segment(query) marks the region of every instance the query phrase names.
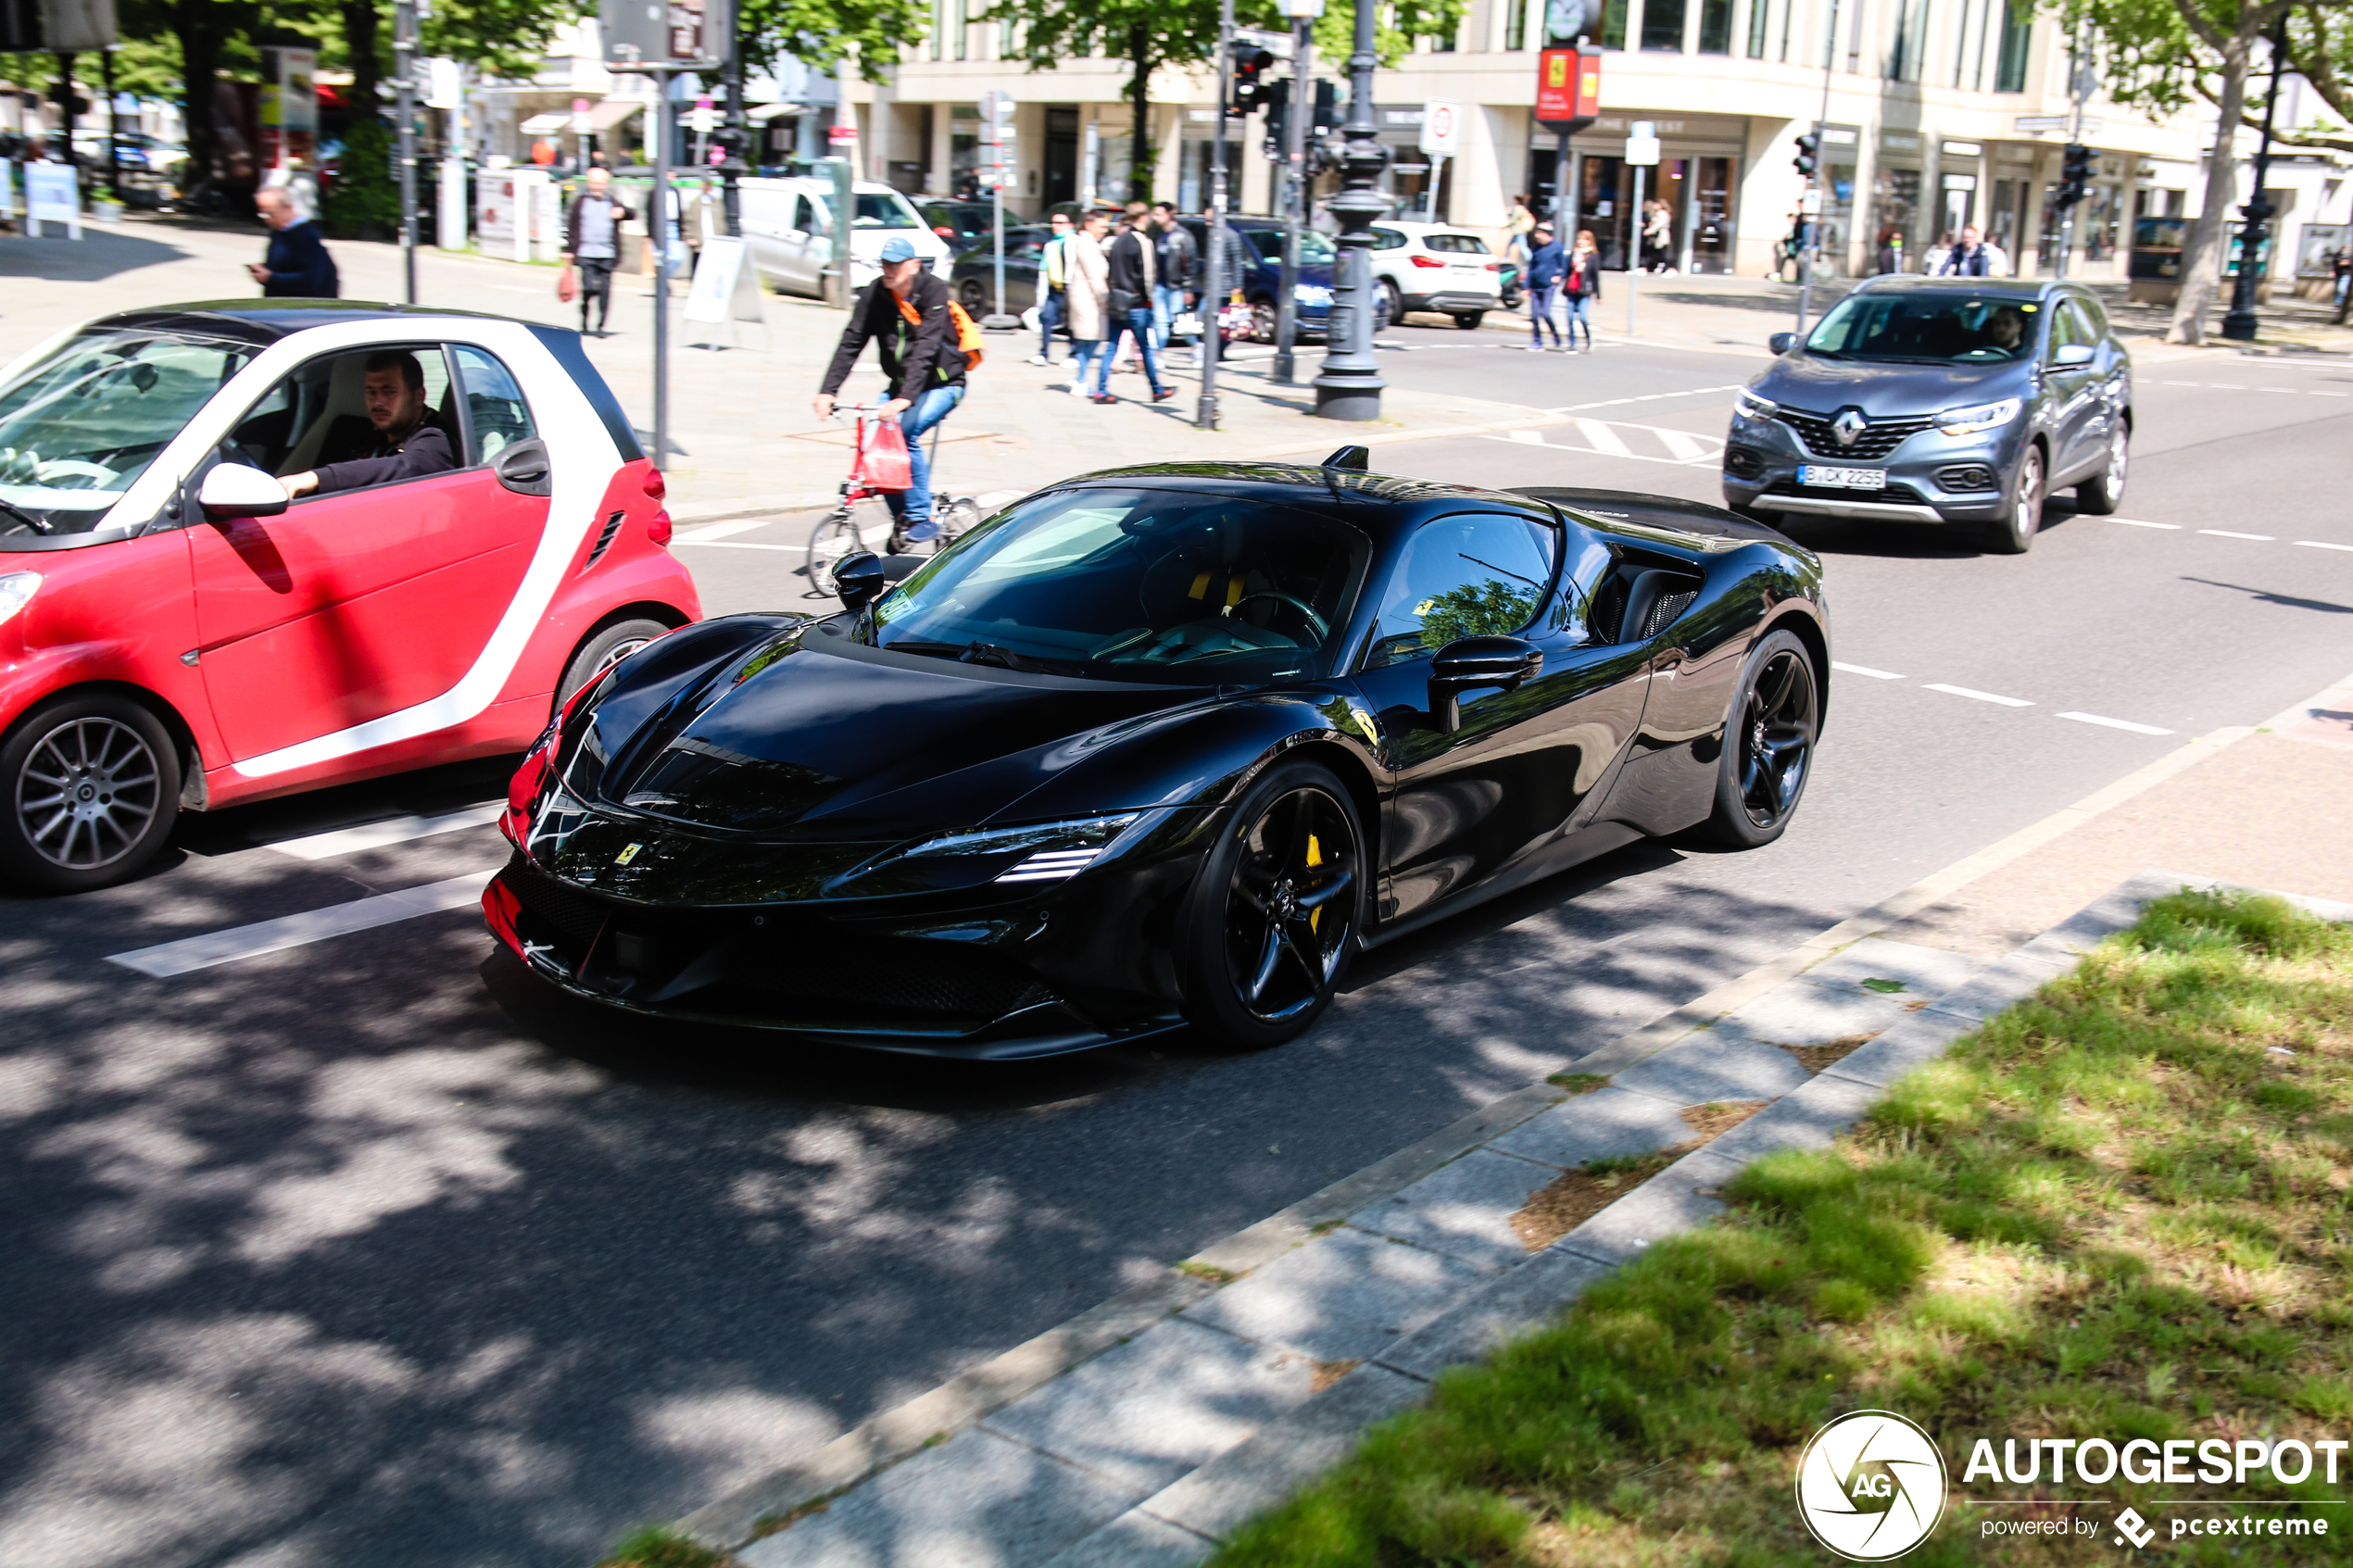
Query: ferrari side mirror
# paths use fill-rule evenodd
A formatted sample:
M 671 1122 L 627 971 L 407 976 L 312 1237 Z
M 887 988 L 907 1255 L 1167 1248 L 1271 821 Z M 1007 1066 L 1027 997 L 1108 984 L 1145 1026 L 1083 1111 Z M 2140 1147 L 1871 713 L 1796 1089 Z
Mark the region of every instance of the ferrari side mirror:
M 1433 659 L 1428 686 L 1429 710 L 1439 731 L 1451 734 L 1460 729 L 1460 696 L 1466 691 L 1493 686 L 1509 692 L 1541 671 L 1544 655 L 1535 645 L 1517 637 L 1481 635 L 1459 639 L 1443 646 Z
M 1790 331 L 1772 333 L 1768 340 L 1768 349 L 1777 356 L 1788 353 L 1797 344 L 1797 335 Z
M 882 559 L 871 552 L 858 551 L 843 558 L 835 565 L 834 575 L 837 594 L 845 608 L 853 612 L 862 609 L 881 595 L 888 584 L 887 567 Z
M 196 499 L 208 521 L 280 515 L 286 510 L 289 500 L 283 483 L 261 470 L 248 465 L 223 462 L 212 468 L 201 483 Z

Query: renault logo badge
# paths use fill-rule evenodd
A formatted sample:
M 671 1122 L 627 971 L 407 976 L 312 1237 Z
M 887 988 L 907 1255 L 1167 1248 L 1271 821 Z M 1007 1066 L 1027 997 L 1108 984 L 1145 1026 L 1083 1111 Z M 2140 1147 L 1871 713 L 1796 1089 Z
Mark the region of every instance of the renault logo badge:
M 1869 420 L 1859 409 L 1849 408 L 1840 411 L 1831 422 L 1832 432 L 1841 446 L 1851 446 L 1857 441 L 1868 427 Z

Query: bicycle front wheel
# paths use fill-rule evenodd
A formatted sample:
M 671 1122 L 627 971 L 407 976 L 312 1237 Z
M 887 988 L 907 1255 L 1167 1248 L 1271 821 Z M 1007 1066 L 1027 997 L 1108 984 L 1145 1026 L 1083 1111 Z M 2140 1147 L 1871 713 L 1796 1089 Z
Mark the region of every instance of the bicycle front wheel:
M 837 596 L 838 591 L 833 571 L 836 564 L 846 556 L 866 549 L 851 508 L 847 506 L 836 508 L 818 522 L 811 537 L 805 571 L 811 587 L 804 597 L 825 598 Z

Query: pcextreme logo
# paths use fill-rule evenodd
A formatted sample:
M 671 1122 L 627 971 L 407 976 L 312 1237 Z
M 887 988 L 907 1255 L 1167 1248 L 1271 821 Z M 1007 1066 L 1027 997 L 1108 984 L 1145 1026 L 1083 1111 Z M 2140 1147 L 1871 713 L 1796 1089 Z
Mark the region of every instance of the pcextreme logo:
M 1946 1468 L 1937 1446 L 1919 1425 L 1900 1415 L 1885 1411 L 1856 1411 L 1831 1421 L 1814 1435 L 1800 1456 L 1796 1482 L 1796 1501 L 1808 1530 L 1825 1548 L 1852 1562 L 1881 1562 L 1903 1555 L 1930 1536 L 1944 1510 L 1947 1488 Z

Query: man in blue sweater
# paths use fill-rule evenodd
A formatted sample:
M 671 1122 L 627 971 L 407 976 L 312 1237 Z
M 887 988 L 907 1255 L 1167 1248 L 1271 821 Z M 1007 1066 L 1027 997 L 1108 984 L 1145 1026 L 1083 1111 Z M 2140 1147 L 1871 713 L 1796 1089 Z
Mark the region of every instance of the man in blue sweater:
M 265 297 L 303 297 L 333 298 L 339 296 L 339 279 L 335 264 L 324 245 L 319 225 L 299 204 L 294 192 L 283 187 L 262 190 L 256 197 L 257 209 L 272 233 L 263 262 L 246 268 L 256 282 L 260 283 Z

